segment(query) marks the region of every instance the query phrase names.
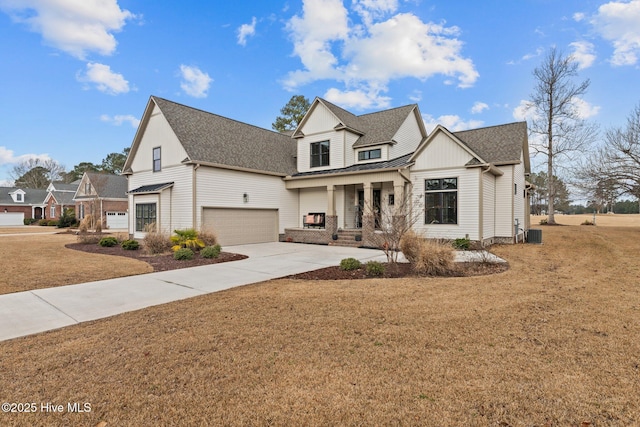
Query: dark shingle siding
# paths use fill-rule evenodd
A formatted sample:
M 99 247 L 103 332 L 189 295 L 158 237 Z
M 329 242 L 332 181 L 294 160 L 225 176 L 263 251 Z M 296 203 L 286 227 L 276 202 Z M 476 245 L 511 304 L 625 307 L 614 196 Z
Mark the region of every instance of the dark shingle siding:
M 180 141 L 188 155 L 191 161 L 209 163 L 286 175 L 294 174 L 297 170 L 295 157 L 297 148 L 296 142 L 286 135 L 264 129 L 176 103 L 157 97 L 152 97 Z
M 175 182 L 170 182 L 166 183 L 161 183 L 157 184 L 145 185 L 129 191 L 130 194 L 149 193 L 153 193 L 172 186 Z

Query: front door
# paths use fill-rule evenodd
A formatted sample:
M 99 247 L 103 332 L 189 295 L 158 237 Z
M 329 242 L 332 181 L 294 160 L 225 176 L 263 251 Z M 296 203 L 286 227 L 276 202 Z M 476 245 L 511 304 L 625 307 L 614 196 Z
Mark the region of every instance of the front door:
M 375 225 L 376 229 L 380 228 L 381 212 L 381 189 L 373 189 L 373 209 Z M 356 213 L 356 228 L 362 228 L 362 219 L 365 209 L 364 194 L 364 190 L 358 190 L 358 203 Z

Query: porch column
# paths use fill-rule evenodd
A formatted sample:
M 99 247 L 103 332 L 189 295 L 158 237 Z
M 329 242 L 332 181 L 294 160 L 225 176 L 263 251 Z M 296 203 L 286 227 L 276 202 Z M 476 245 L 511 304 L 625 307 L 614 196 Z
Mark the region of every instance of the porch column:
M 327 185 L 327 213 L 325 217 L 325 230 L 327 234 L 327 242 L 333 234 L 337 233 L 337 218 L 335 206 L 335 185 Z
M 371 182 L 365 182 L 363 183 L 364 195 L 364 210 L 363 214 L 367 214 L 371 215 L 372 213 L 373 206 L 372 202 L 373 198 L 373 187 Z
M 363 182 L 364 196 L 364 204 L 362 216 L 362 232 L 363 244 L 366 246 L 370 246 L 375 247 L 376 245 L 374 233 L 375 233 L 375 221 L 373 201 L 373 186 L 371 182 Z
M 404 194 L 404 189 L 405 185 L 403 180 L 394 180 L 394 202 L 396 210 L 404 207 L 405 209 L 409 206 L 403 206 L 408 204 L 408 200 L 404 200 L 405 195 Z

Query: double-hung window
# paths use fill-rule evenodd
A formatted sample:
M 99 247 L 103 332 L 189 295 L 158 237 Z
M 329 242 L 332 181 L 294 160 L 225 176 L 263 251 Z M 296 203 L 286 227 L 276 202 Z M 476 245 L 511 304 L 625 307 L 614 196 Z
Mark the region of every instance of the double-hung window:
M 156 203 L 147 203 L 145 204 L 136 204 L 136 226 L 135 230 L 139 232 L 146 231 L 145 226 L 156 223 Z
M 315 142 L 310 144 L 310 167 L 316 167 L 329 166 L 330 152 L 330 141 L 322 141 L 320 142 Z
M 457 224 L 457 178 L 444 178 L 440 179 L 431 179 L 425 180 L 425 224 Z
M 160 147 L 156 147 L 154 148 L 153 149 L 153 172 L 159 172 L 161 169 L 161 149 Z

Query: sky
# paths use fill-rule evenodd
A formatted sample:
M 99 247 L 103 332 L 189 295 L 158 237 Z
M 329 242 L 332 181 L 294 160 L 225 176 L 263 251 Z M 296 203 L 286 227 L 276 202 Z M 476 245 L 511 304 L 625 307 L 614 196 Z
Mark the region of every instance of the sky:
M 0 185 L 10 185 L 12 168 L 23 160 L 36 157 L 55 160 L 70 170 L 80 162 L 100 163 L 109 153 L 120 152 L 131 144 L 150 95 L 156 96 L 268 129 L 292 95 L 302 94 L 312 101 L 317 95 L 358 115 L 417 102 L 428 130 L 439 123 L 454 131 L 526 120 L 523 108 L 535 84 L 532 73 L 553 46 L 579 63 L 578 82 L 590 78 L 589 90 L 579 102 L 581 115 L 600 124 L 605 129 L 623 126 L 634 107 L 640 103 L 640 0 L 520 0 L 516 1 L 406 0 L 254 0 L 217 1 L 101 0 L 0 0 Z M 545 159 L 537 156 L 531 160 L 538 168 Z

